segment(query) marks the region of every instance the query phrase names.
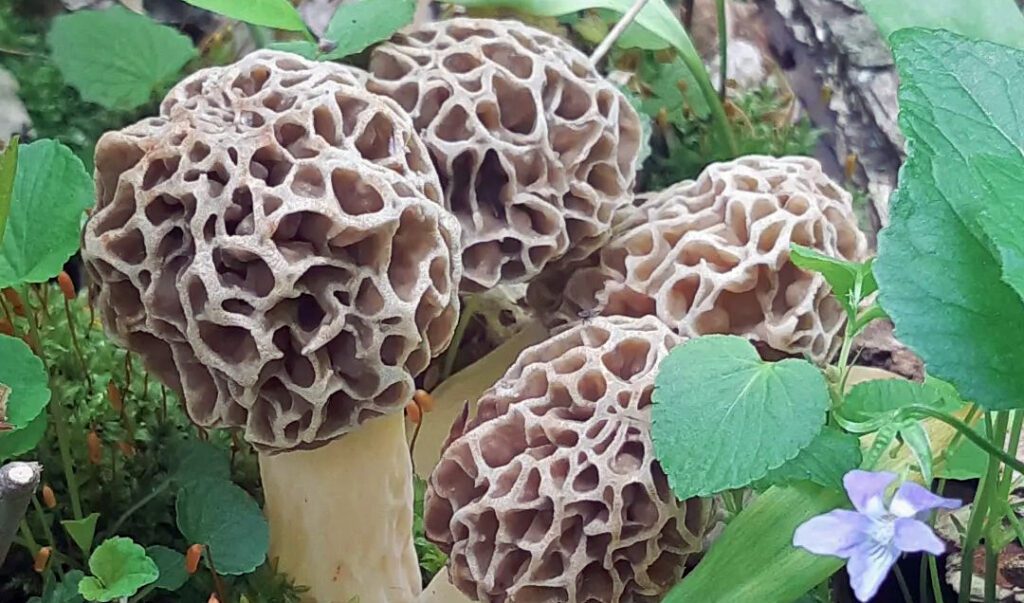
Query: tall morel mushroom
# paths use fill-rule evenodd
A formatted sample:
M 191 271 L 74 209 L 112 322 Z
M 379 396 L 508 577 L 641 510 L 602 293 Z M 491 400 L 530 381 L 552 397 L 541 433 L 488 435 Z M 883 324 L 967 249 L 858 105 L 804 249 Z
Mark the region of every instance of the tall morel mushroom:
M 799 243 L 841 260 L 861 261 L 866 258 L 866 238 L 857 226 L 850 195 L 825 175 L 816 161 L 810 158 L 749 156 L 731 162 L 711 164 L 695 181 L 683 181 L 663 191 L 640 199 L 639 207 L 626 207 L 618 216 L 612 240 L 596 254 L 566 270 L 553 270 L 531 283 L 527 300 L 554 322 L 574 321 L 581 313 L 631 316 L 656 315 L 685 337 L 722 333 L 743 335 L 784 353 L 807 354 L 821 361 L 833 355 L 845 317 L 821 276 L 800 269 L 789 261 L 790 243 Z
M 571 259 L 585 256 L 605 243 L 614 209 L 626 202 L 634 181 L 641 134 L 640 120 L 626 98 L 596 72 L 587 57 L 559 38 L 517 22 L 460 18 L 428 24 L 399 35 L 375 49 L 371 57 L 369 89 L 392 97 L 410 113 L 433 158 L 445 190 L 445 204 L 459 219 L 463 229 L 464 292 L 484 291 L 502 282 L 526 282 L 551 262 L 565 256 Z
M 503 378 L 480 399 L 476 416 L 461 429 L 457 427 L 429 481 L 424 514 L 425 534 L 450 555 L 448 568 L 454 585 L 475 600 L 489 602 L 546 603 L 555 601 L 611 603 L 654 602 L 682 576 L 688 555 L 699 551 L 709 508 L 702 500 L 676 501 L 655 458 L 651 434 L 651 398 L 657 366 L 681 339 L 654 317 L 614 317 L 589 320 L 524 351 Z
M 149 370 L 182 394 L 190 417 L 203 427 L 238 427 L 259 448 L 272 536 L 272 557 L 319 601 L 401 602 L 411 600 L 419 589 L 419 574 L 411 539 L 411 476 L 401 411 L 414 392 L 413 378 L 448 345 L 458 316 L 459 224 L 442 206 L 439 184 L 431 162 L 408 117 L 391 100 L 364 91 L 359 73 L 331 63 L 312 63 L 290 54 L 260 51 L 231 66 L 202 70 L 182 82 L 164 99 L 159 116 L 102 137 L 96 149 L 97 206 L 85 228 L 83 253 L 97 307 L 112 338 L 141 356 Z

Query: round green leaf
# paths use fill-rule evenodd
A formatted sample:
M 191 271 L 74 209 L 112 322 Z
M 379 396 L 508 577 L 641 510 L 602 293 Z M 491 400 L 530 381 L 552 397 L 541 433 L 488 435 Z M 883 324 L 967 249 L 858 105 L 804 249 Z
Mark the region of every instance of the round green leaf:
M 189 578 L 186 568 L 186 561 L 184 555 L 165 546 L 155 545 L 147 548 L 146 553 L 155 563 L 159 570 L 159 579 L 153 583 L 153 587 L 169 591 L 176 591 L 186 584 Z
M 92 554 L 89 560 L 90 576 L 83 578 L 79 584 L 79 593 L 88 601 L 107 602 L 134 595 L 141 588 L 156 581 L 159 576 L 159 571 L 153 560 L 148 557 L 145 550 L 129 538 L 117 537 L 104 541 Z
M 189 482 L 179 491 L 176 503 L 177 524 L 180 531 L 189 543 L 204 544 L 218 572 L 227 575 L 241 575 L 251 572 L 265 561 L 269 544 L 269 529 L 265 518 L 255 500 L 239 487 L 230 482 L 217 479 L 201 479 Z
M 20 147 L 13 197 L 4 238 L 0 246 L 0 289 L 18 284 L 44 282 L 57 275 L 70 257 L 78 250 L 81 223 L 85 209 L 93 203 L 93 182 L 82 163 L 69 148 L 53 140 L 40 140 Z
M 17 457 L 34 449 L 42 439 L 45 434 L 47 425 L 47 413 L 41 413 L 24 428 L 6 432 L 0 433 L 0 461 Z
M 6 401 L 6 422 L 16 429 L 24 428 L 44 410 L 51 396 L 48 384 L 48 376 L 42 362 L 21 339 L 0 335 L 0 383 L 11 389 Z M 0 413 L 0 420 L 5 418 Z
M 109 109 L 131 109 L 148 102 L 160 86 L 174 80 L 188 61 L 197 54 L 190 39 L 173 29 L 117 5 L 102 11 L 84 10 L 56 17 L 47 39 L 51 49 L 51 57 L 66 81 L 77 90 L 85 100 L 97 103 Z
M 672 350 L 659 369 L 653 400 L 653 436 L 656 454 L 677 497 L 684 499 L 746 486 L 797 456 L 821 431 L 830 399 L 826 382 L 820 370 L 804 360 L 789 359 L 774 363 L 763 362 L 752 345 L 742 337 L 715 335 L 691 340 Z
M 171 472 L 175 480 L 180 484 L 200 479 L 215 479 L 225 481 L 230 481 L 230 458 L 226 451 L 211 443 L 197 440 L 182 440 L 169 447 Z

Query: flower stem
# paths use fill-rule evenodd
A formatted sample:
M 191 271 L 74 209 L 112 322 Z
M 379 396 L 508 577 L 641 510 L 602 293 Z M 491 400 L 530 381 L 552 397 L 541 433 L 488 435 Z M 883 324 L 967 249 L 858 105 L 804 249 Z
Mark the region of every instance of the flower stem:
M 78 482 L 74 470 L 72 455 L 70 451 L 69 438 L 62 400 L 51 400 L 48 406 L 51 412 L 58 443 L 61 458 L 61 462 L 71 500 L 74 519 L 79 520 L 84 517 L 80 497 Z M 39 348 L 38 353 L 48 375 L 51 373 L 42 349 L 42 341 L 35 314 L 31 307 L 27 307 L 26 312 L 32 337 Z M 23 298 L 29 300 L 27 287 L 23 292 Z
M 914 603 L 908 586 L 899 565 L 893 565 L 893 571 L 905 603 Z
M 997 488 L 999 464 L 1000 459 L 990 452 L 986 473 L 980 481 L 978 490 L 973 503 L 967 531 L 964 537 L 962 551 L 962 567 L 958 601 L 962 603 L 969 603 L 973 577 L 974 557 L 975 548 L 978 543 L 987 513 L 992 491 Z M 1001 412 L 996 414 L 994 425 L 990 431 L 991 442 L 982 439 L 989 449 L 993 448 L 992 442 L 999 442 L 1001 446 L 1005 439 L 1009 413 Z M 987 415 L 985 419 L 991 423 L 991 419 Z M 1005 454 L 999 446 L 999 452 Z M 965 432 L 965 437 L 971 437 Z
M 635 19 L 649 0 L 635 0 L 634 4 L 628 10 L 594 51 L 590 58 L 592 64 L 596 67 L 597 65 L 607 53 L 615 42 Z
M 984 598 L 985 603 L 995 603 L 996 585 L 996 579 L 998 571 L 998 552 L 993 545 L 990 538 L 986 538 L 986 544 L 985 548 L 986 552 Z
M 88 386 L 90 394 L 94 388 L 91 372 L 86 363 L 77 335 L 72 312 L 69 300 L 65 298 L 64 301 L 65 314 L 67 319 L 68 329 L 73 349 L 80 364 Z

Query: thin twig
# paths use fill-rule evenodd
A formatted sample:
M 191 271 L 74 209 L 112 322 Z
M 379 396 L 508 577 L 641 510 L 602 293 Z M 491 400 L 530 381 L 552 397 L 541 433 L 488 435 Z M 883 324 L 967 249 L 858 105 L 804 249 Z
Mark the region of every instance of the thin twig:
M 648 2 L 648 0 L 636 0 L 632 7 L 628 10 L 599 45 L 593 52 L 590 58 L 592 64 L 597 65 L 607 53 L 615 42 L 635 19 Z

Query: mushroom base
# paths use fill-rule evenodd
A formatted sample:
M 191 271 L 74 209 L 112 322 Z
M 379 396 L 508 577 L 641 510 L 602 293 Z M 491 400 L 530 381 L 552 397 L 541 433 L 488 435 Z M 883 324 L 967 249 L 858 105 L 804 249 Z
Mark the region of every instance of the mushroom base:
M 265 510 L 271 529 L 270 558 L 298 584 L 309 587 L 302 603 L 348 603 L 351 599 L 364 603 L 412 603 L 420 593 L 420 574 L 413 542 L 413 491 L 412 472 L 402 414 L 397 413 L 368 421 L 357 430 L 319 449 L 260 455 L 261 474 L 266 498 Z

